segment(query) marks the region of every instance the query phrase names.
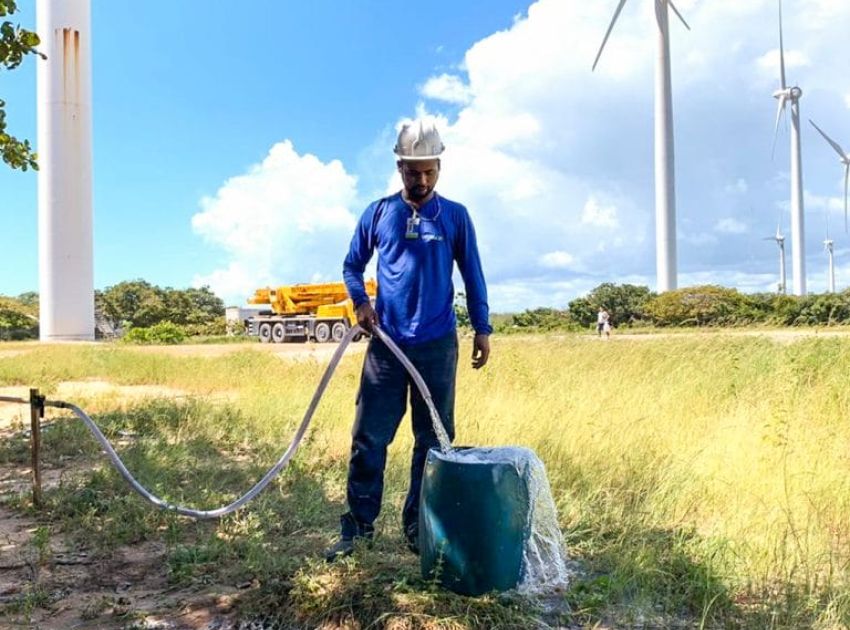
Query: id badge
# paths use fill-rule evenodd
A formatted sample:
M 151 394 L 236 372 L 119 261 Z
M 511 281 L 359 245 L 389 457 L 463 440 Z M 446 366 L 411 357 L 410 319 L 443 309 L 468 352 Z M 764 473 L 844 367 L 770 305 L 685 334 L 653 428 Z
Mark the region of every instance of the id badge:
M 418 239 L 419 237 L 418 227 L 419 227 L 420 220 L 418 216 L 414 216 L 407 219 L 406 226 L 405 239 Z

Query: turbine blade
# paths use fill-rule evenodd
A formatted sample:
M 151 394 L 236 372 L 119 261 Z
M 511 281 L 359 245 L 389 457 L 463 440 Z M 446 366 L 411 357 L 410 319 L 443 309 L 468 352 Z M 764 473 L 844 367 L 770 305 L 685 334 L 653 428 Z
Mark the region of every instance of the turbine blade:
M 690 27 L 673 3 L 672 0 L 668 0 L 669 5 L 680 20 L 683 23 L 687 30 L 691 30 Z
M 844 160 L 846 159 L 846 155 L 844 151 L 840 145 L 832 139 L 819 127 L 809 118 L 809 121 L 815 128 L 840 156 Z
M 776 143 L 778 135 L 779 126 L 781 117 L 784 112 L 785 105 L 787 98 L 785 94 L 782 94 L 778 100 L 778 106 L 776 119 L 775 126 L 775 131 L 771 156 L 773 158 L 775 151 Z
M 829 240 L 829 208 L 827 203 L 826 212 L 825 210 L 826 226 L 826 240 Z
M 848 183 L 850 183 L 850 160 L 845 165 L 844 192 L 844 205 L 845 227 L 845 233 L 849 232 L 848 231 Z
M 627 0 L 620 0 L 607 31 L 605 35 L 592 67 L 592 71 L 595 70 L 605 46 L 621 11 Z
M 780 63 L 781 83 L 781 87 L 783 90 L 787 88 L 784 55 L 784 48 L 782 24 L 782 5 L 781 0 L 779 0 L 779 24 L 780 46 Z

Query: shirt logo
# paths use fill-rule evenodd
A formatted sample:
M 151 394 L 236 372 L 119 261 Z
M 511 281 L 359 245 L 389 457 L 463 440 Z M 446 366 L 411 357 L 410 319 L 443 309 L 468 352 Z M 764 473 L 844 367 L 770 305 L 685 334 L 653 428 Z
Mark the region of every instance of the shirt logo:
M 443 235 L 428 233 L 424 233 L 421 238 L 424 242 L 437 241 L 443 241 Z

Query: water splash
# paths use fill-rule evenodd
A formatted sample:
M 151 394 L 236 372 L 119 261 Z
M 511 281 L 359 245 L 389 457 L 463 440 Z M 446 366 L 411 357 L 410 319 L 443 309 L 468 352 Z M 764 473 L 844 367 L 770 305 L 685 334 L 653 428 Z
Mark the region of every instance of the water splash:
M 571 573 L 567 566 L 567 559 L 563 537 L 557 521 L 557 511 L 543 463 L 532 450 L 524 447 L 476 447 L 453 450 L 440 456 L 445 460 L 465 464 L 505 464 L 513 467 L 528 489 L 527 519 L 523 547 L 521 574 L 517 590 L 526 594 L 538 594 L 567 587 Z

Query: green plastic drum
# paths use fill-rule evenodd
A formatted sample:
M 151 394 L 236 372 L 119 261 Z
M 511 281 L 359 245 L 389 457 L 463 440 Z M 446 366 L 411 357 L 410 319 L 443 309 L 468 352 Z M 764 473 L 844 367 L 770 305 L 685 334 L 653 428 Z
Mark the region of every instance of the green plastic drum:
M 524 545 L 529 519 L 529 491 L 526 482 L 511 463 L 479 461 L 431 449 L 427 456 L 420 502 L 419 535 L 422 574 L 425 579 L 434 579 L 456 593 L 475 596 L 492 591 L 505 591 L 516 587 L 521 577 Z

